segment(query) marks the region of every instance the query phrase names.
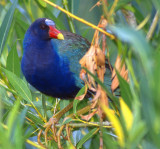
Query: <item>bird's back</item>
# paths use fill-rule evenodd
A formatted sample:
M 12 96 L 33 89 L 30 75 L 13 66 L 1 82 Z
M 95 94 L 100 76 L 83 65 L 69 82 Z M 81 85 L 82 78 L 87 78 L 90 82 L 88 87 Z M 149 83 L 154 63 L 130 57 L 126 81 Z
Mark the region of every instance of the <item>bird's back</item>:
M 82 81 L 79 77 L 79 75 L 81 67 L 79 63 L 79 61 L 85 54 L 89 48 L 90 46 L 90 44 L 87 39 L 83 38 L 82 36 L 65 31 L 61 31 L 61 32 L 64 36 L 64 40 L 60 40 L 52 39 L 53 41 L 53 45 L 55 42 L 58 46 L 58 51 L 59 55 L 63 57 L 64 61 L 68 61 L 69 63 L 69 67 L 71 71 L 75 74 L 76 82 L 77 86 L 82 87 Z

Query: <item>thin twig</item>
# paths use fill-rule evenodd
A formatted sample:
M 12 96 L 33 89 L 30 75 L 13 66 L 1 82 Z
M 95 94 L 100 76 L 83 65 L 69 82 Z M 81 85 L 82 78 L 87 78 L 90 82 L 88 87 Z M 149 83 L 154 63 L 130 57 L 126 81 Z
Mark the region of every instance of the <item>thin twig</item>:
M 80 18 L 69 12 L 57 5 L 48 0 L 41 0 L 51 5 L 56 8 L 65 13 L 71 17 L 89 26 L 103 33 L 112 39 L 115 39 L 115 36 L 107 32 L 95 25 L 81 18 Z
M 100 122 L 92 122 L 88 123 L 70 123 L 69 122 L 68 127 L 76 128 L 83 127 L 100 127 Z M 111 124 L 107 121 L 106 122 L 102 122 L 102 127 L 111 128 L 112 128 Z M 56 124 L 55 127 L 57 128 L 59 128 L 63 125 L 59 124 Z

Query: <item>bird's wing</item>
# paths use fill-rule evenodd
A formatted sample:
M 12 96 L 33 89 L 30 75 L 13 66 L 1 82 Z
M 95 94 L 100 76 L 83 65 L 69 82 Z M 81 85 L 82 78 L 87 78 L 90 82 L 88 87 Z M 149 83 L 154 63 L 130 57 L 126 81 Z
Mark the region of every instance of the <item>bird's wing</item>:
M 66 31 L 61 31 L 61 32 L 64 36 L 64 40 L 57 40 L 53 39 L 54 41 L 52 42 L 56 43 L 58 48 L 57 49 L 58 54 L 62 57 L 65 62 L 66 60 L 66 63 L 69 63 L 69 67 L 71 71 L 75 74 L 76 82 L 79 87 L 82 87 L 81 82 L 83 82 L 79 79 L 79 75 L 81 67 L 79 63 L 79 61 L 85 54 L 89 48 L 90 47 L 90 43 L 84 38 L 83 37 L 76 34 L 71 33 Z

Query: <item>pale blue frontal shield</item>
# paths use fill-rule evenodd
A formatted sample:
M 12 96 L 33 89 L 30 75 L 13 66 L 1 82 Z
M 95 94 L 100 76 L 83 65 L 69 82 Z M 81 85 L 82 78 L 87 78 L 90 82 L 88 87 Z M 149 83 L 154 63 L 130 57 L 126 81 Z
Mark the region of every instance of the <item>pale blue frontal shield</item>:
M 45 21 L 46 25 L 51 26 L 55 26 L 55 24 L 52 20 L 46 19 Z

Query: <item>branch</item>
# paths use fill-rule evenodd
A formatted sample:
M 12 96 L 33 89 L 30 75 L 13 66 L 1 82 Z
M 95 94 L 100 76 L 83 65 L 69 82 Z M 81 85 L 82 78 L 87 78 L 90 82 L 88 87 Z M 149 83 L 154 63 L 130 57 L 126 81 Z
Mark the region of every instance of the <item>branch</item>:
M 57 5 L 48 0 L 41 0 L 43 1 L 58 9 L 71 17 L 91 27 L 92 27 L 92 28 L 97 30 L 103 33 L 107 36 L 111 38 L 111 39 L 115 39 L 115 36 L 107 32 L 95 25 L 81 18 L 80 18 L 69 12 Z

